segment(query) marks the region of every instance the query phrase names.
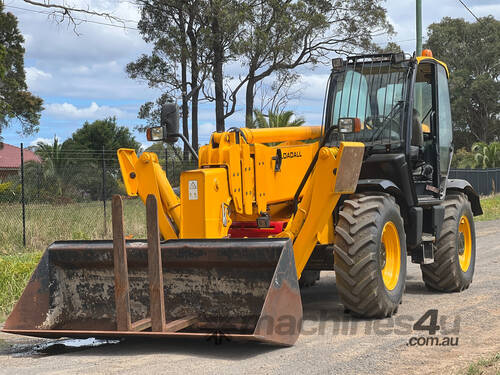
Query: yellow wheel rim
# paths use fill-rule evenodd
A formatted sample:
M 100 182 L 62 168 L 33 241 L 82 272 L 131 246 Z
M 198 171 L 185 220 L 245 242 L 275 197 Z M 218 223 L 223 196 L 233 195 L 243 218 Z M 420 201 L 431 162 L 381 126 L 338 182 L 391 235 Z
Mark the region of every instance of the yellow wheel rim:
M 459 260 L 460 266 L 463 272 L 467 272 L 471 261 L 472 247 L 471 230 L 469 221 L 466 216 L 462 216 L 460 219 L 458 231 L 458 250 Z
M 388 221 L 384 226 L 382 234 L 380 260 L 382 277 L 386 288 L 389 290 L 393 290 L 396 286 L 399 280 L 401 257 L 401 251 L 399 237 L 397 229 L 395 225 L 392 221 Z

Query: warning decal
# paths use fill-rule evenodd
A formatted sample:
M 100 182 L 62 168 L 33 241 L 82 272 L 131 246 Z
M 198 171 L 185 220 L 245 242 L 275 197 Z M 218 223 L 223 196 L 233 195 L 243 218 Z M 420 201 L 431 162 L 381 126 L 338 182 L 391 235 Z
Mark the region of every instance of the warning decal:
M 189 200 L 198 200 L 198 181 L 196 180 L 190 180 L 188 181 L 189 191 Z

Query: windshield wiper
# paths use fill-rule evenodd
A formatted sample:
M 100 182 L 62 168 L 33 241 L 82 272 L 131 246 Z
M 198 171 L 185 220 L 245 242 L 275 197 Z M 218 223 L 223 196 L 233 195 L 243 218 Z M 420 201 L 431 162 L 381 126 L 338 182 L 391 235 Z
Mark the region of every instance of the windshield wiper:
M 390 113 L 386 116 L 380 128 L 376 130 L 373 134 L 371 139 L 370 142 L 372 142 L 377 138 L 378 138 L 380 134 L 384 131 L 387 125 L 388 124 L 392 121 L 394 116 L 398 113 L 400 108 L 404 102 L 405 101 L 398 101 L 395 106 L 391 109 Z

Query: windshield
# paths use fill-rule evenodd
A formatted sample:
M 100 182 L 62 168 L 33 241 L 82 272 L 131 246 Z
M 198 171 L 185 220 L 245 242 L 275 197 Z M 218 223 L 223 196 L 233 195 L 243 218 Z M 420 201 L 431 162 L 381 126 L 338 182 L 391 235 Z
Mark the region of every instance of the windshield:
M 360 133 L 342 134 L 343 140 L 383 143 L 399 142 L 402 136 L 404 104 L 406 99 L 406 77 L 409 67 L 405 64 L 393 65 L 389 63 L 371 62 L 367 63 L 349 64 L 343 72 L 333 72 L 330 89 L 330 98 L 333 102 L 330 108 L 330 125 L 336 127 L 340 118 L 359 118 L 361 122 L 361 129 Z

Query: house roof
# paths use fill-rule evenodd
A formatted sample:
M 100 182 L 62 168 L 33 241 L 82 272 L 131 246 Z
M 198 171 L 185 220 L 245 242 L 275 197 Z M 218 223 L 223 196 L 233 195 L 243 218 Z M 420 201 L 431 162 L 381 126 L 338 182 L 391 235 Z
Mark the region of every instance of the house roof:
M 0 149 L 0 169 L 19 169 L 21 165 L 21 152 L 20 148 L 9 144 L 3 143 L 3 148 Z M 24 162 L 33 161 L 37 162 L 41 162 L 41 160 L 36 154 L 29 150 L 24 149 L 23 156 Z

